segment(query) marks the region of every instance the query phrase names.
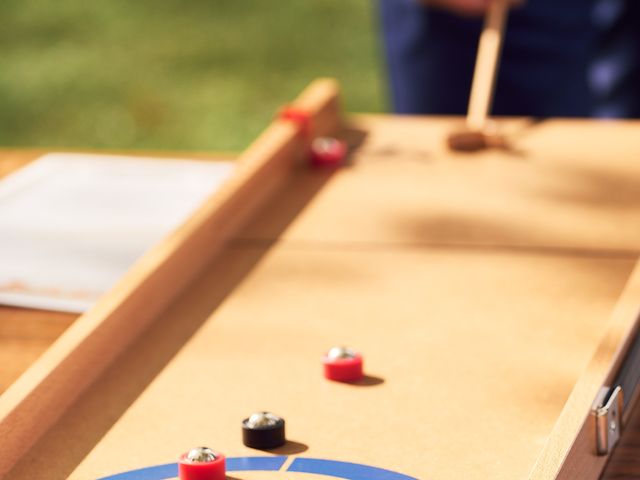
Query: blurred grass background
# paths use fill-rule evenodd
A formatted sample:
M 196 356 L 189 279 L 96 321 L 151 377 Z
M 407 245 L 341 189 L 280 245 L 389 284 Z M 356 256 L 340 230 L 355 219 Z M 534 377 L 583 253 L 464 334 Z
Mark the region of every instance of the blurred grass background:
M 343 85 L 346 108 L 351 111 L 381 111 L 385 105 L 376 16 L 372 0 L 95 0 L 4 0 L 0 1 L 0 146 L 237 151 L 245 147 L 268 123 L 280 105 L 292 99 L 313 77 L 335 76 Z

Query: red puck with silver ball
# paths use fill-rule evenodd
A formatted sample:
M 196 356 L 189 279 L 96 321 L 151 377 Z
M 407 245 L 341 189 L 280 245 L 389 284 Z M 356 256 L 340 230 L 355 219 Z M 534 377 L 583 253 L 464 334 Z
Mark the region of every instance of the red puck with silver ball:
M 343 163 L 346 157 L 348 149 L 347 144 L 343 141 L 330 137 L 318 137 L 311 143 L 311 163 L 315 166 L 337 166 Z
M 361 354 L 350 348 L 346 347 L 332 347 L 325 355 L 322 360 L 324 367 L 324 376 L 330 380 L 342 382 L 353 382 L 362 379 L 364 375 L 363 370 L 363 358 Z
M 206 447 L 196 447 L 181 456 L 178 463 L 179 477 L 180 480 L 225 480 L 226 476 L 226 467 L 225 456 Z

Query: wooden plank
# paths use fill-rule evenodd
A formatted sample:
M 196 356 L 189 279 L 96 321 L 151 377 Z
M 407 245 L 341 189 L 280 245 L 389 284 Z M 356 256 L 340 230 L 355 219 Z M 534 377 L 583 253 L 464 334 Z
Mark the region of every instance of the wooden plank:
M 436 118 L 368 116 L 353 116 L 353 132 L 363 141 L 352 157 L 352 166 L 331 180 L 331 188 L 323 191 L 310 206 L 310 214 L 298 219 L 284 235 L 287 240 L 308 243 L 336 242 L 419 245 L 458 245 L 462 247 L 565 250 L 634 253 L 640 252 L 640 188 L 640 164 L 637 160 L 640 150 L 640 122 L 592 122 L 581 120 L 552 120 L 534 124 L 518 121 L 505 124 L 505 128 L 516 132 L 518 152 L 487 151 L 477 154 L 455 154 L 447 149 L 445 139 L 461 120 Z M 268 225 L 257 225 L 246 237 L 253 239 L 270 239 L 273 235 Z
M 363 241 L 362 232 L 351 225 L 363 225 L 363 216 L 380 219 L 378 208 L 414 208 L 405 196 L 419 191 L 412 162 L 402 160 L 391 175 L 395 190 L 363 210 L 373 194 L 366 195 L 360 175 L 367 177 L 386 159 L 362 153 L 355 164 L 330 176 L 299 170 L 240 234 L 223 258 L 217 260 L 168 308 L 148 335 L 140 338 L 35 447 L 48 455 L 41 460 L 25 459 L 12 472 L 11 479 L 37 478 L 54 462 L 61 477 L 82 479 L 172 461 L 183 449 L 202 443 L 221 448 L 231 456 L 258 454 L 240 444 L 239 419 L 255 409 L 270 408 L 289 420 L 291 438 L 307 456 L 368 463 L 431 480 L 458 478 L 511 480 L 527 478 L 571 392 L 606 330 L 607 320 L 638 258 L 633 252 L 583 249 L 506 248 L 456 244 L 448 245 L 388 241 L 393 228 L 388 224 L 367 232 L 374 241 Z M 320 375 L 319 352 L 334 343 L 351 343 L 367 353 L 367 369 L 374 379 L 368 386 L 350 387 L 324 383 Z M 324 202 L 351 187 L 352 195 L 341 204 L 333 202 L 334 225 Z M 323 224 L 329 231 L 317 231 L 318 240 L 305 228 Z M 443 164 L 439 168 L 466 172 L 461 164 Z M 479 167 L 465 160 L 470 177 Z M 535 203 L 538 197 L 526 195 L 519 201 Z M 390 130 L 407 123 L 390 119 Z M 617 206 L 606 205 L 611 215 L 619 215 Z M 310 189 L 323 185 L 308 203 Z M 261 230 L 270 234 L 260 237 L 249 234 Z M 514 188 L 506 181 L 500 189 Z M 510 170 L 516 181 L 521 173 Z
M 609 385 L 618 370 L 631 341 L 635 338 L 640 314 L 640 263 L 638 263 L 618 301 L 609 324 L 586 370 L 577 382 L 531 475 L 531 480 L 553 479 L 570 480 L 578 478 L 588 480 L 600 478 L 608 457 L 595 455 L 594 434 L 589 416 L 590 409 L 600 388 L 605 385 Z
M 461 252 L 456 249 L 402 248 L 332 248 L 312 249 L 279 242 L 274 246 L 235 245 L 221 261 L 213 264 L 159 319 L 159 326 L 139 340 L 35 448 L 48 454 L 41 461 L 25 460 L 9 479 L 38 478 L 38 474 L 55 463 L 57 476 L 81 479 L 172 461 L 179 451 L 204 442 L 235 456 L 259 454 L 240 445 L 239 419 L 254 409 L 270 408 L 288 418 L 291 439 L 308 446 L 305 456 L 364 462 L 427 479 L 524 479 L 599 337 L 598 327 L 612 306 L 632 266 L 633 260 L 494 252 Z M 353 344 L 367 353 L 367 372 L 385 382 L 361 388 L 327 384 L 320 375 L 319 352 L 335 342 Z M 575 336 L 576 324 L 591 328 L 585 335 Z M 468 277 L 474 279 L 474 289 L 466 287 Z M 498 290 L 508 301 L 497 301 Z
M 0 435 L 3 439 L 3 454 L 0 458 L 0 475 L 6 472 L 102 372 L 158 315 L 222 248 L 226 241 L 251 215 L 260 204 L 279 188 L 308 148 L 306 139 L 300 135 L 297 125 L 277 120 L 240 158 L 236 174 L 193 215 L 183 226 L 141 259 L 122 280 L 92 309 L 75 322 L 29 370 L 0 397 Z M 326 80 L 313 83 L 293 104 L 298 108 L 306 110 L 312 115 L 314 134 L 323 135 L 334 133 L 340 126 L 338 88 L 335 82 Z
M 439 134 L 451 121 L 367 118 L 361 126 L 374 122 L 353 167 L 330 177 L 296 171 L 296 180 L 286 184 L 234 244 L 229 256 L 215 261 L 176 298 L 145 337 L 139 337 L 36 446 L 42 458 L 23 460 L 9 478 L 40 478 L 48 473 L 82 479 L 118 469 L 172 461 L 177 451 L 199 443 L 227 446 L 229 455 L 250 453 L 239 444 L 237 418 L 250 409 L 267 407 L 300 419 L 291 437 L 310 448 L 305 455 L 321 455 L 391 467 L 422 478 L 526 478 L 570 392 L 605 331 L 607 317 L 637 256 L 635 183 L 636 123 L 594 126 L 576 121 L 535 126 L 519 145 L 529 145 L 525 164 L 515 165 L 509 154 L 489 152 L 473 157 L 439 155 Z M 369 371 L 386 381 L 348 392 L 318 385 L 308 371 L 318 366 L 315 352 L 333 341 L 337 332 L 375 355 L 369 355 Z M 400 229 L 389 212 L 408 213 L 417 221 L 421 210 L 429 209 L 430 176 L 449 179 L 436 195 L 450 222 L 419 231 Z M 451 215 L 463 202 L 487 212 L 495 207 L 497 222 L 468 222 L 475 217 Z M 329 182 L 301 214 L 299 197 L 308 196 L 307 187 Z M 609 163 L 602 165 L 603 150 L 596 144 L 606 137 L 615 140 Z M 268 383 L 270 375 L 286 379 L 294 369 L 300 382 Z M 399 339 L 389 333 L 388 320 L 407 329 Z M 437 412 L 445 404 L 444 418 L 421 417 L 422 412 Z M 595 142 L 577 151 L 581 132 Z M 412 359 L 425 360 L 421 355 L 435 355 L 412 372 Z M 392 405 L 403 405 L 401 412 L 380 416 Z M 381 427 L 363 422 L 362 417 L 381 419 Z M 422 173 L 411 165 L 425 162 L 431 167 Z M 571 174 L 576 174 L 578 189 L 568 189 Z M 326 408 L 334 409 L 328 420 L 322 416 Z M 204 385 L 194 396 L 192 384 Z M 378 442 L 392 435 L 397 442 Z M 420 442 L 419 451 L 406 447 Z M 385 187 L 385 175 L 393 187 Z
M 633 260 L 498 252 L 480 252 L 423 248 L 306 248 L 280 242 L 271 247 L 241 245 L 228 250 L 224 263 L 215 266 L 188 290 L 218 297 L 227 273 L 237 270 L 248 257 L 261 258 L 203 324 L 206 300 L 183 297 L 161 317 L 164 328 L 139 341 L 89 393 L 36 448 L 48 456 L 35 466 L 32 458 L 22 463 L 10 479 L 37 478 L 41 468 L 60 465 L 59 477 L 86 479 L 173 461 L 180 452 L 198 444 L 210 445 L 233 457 L 262 454 L 242 446 L 239 421 L 254 410 L 269 409 L 287 418 L 290 439 L 307 447 L 304 456 L 356 462 L 387 468 L 421 479 L 512 480 L 525 479 L 600 336 L 603 323 L 633 265 Z M 365 352 L 371 386 L 351 387 L 323 381 L 319 355 L 335 342 L 353 345 Z M 195 324 L 202 325 L 186 342 L 181 326 Z M 157 374 L 148 374 L 149 364 L 162 366 Z M 92 418 L 92 432 L 87 432 L 86 418 Z M 578 328 L 590 329 L 580 336 L 575 333 Z

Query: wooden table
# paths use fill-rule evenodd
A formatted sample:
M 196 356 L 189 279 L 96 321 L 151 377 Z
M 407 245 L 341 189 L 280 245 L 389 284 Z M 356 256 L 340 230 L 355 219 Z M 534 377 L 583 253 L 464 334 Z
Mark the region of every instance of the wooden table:
M 69 326 L 78 316 L 57 312 L 52 312 L 15 308 L 0 306 L 0 393 L 7 389 Z M 0 154 L 0 178 L 12 173 L 46 152 L 42 150 L 3 150 Z
M 7 389 L 73 322 L 79 316 L 58 312 L 50 312 L 0 306 L 0 393 Z M 5 149 L 0 152 L 0 178 L 12 173 L 48 151 L 40 149 Z M 228 160 L 234 156 L 226 152 L 214 155 L 204 153 L 184 152 L 154 152 L 145 152 L 145 154 L 157 157 Z M 114 153 L 129 155 L 141 155 L 140 152 L 119 151 Z
M 598 124 L 582 121 L 513 122 L 508 126 L 518 135 L 517 151 L 453 156 L 443 148 L 443 138 L 460 120 L 354 116 L 345 135 L 355 147 L 350 164 L 337 172 L 298 169 L 230 241 L 222 257 L 213 259 L 203 271 L 74 404 L 36 444 L 35 451 L 48 453 L 40 458 L 27 454 L 7 478 L 90 478 L 174 460 L 176 449 L 204 442 L 227 446 L 232 456 L 257 454 L 234 440 L 240 418 L 255 409 L 272 408 L 287 417 L 291 442 L 276 454 L 358 461 L 427 479 L 526 478 L 602 334 L 603 327 L 637 261 L 640 248 L 640 163 L 640 123 Z M 16 362 L 0 379 L 6 387 L 75 317 L 4 308 L 0 310 L 0 341 L 13 347 L 6 356 Z M 367 353 L 367 379 L 359 386 L 331 385 L 318 377 L 318 357 L 324 347 L 345 342 Z M 602 479 L 640 478 L 640 415 L 637 411 Z M 0 169 L 9 170 L 33 157 L 30 153 L 6 152 L 0 156 Z M 271 479 L 263 473 L 245 473 L 241 479 Z M 287 473 L 287 478 L 317 478 Z M 421 376 L 414 375 L 418 357 Z M 506 403 L 496 411 L 496 399 Z

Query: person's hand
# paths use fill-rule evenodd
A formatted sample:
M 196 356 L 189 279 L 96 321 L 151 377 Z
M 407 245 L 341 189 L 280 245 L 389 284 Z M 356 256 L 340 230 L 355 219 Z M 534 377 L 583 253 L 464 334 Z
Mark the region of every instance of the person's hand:
M 493 0 L 422 0 L 422 3 L 438 8 L 445 9 L 464 16 L 477 16 L 484 15 Z M 523 3 L 523 0 L 504 0 L 513 5 Z

